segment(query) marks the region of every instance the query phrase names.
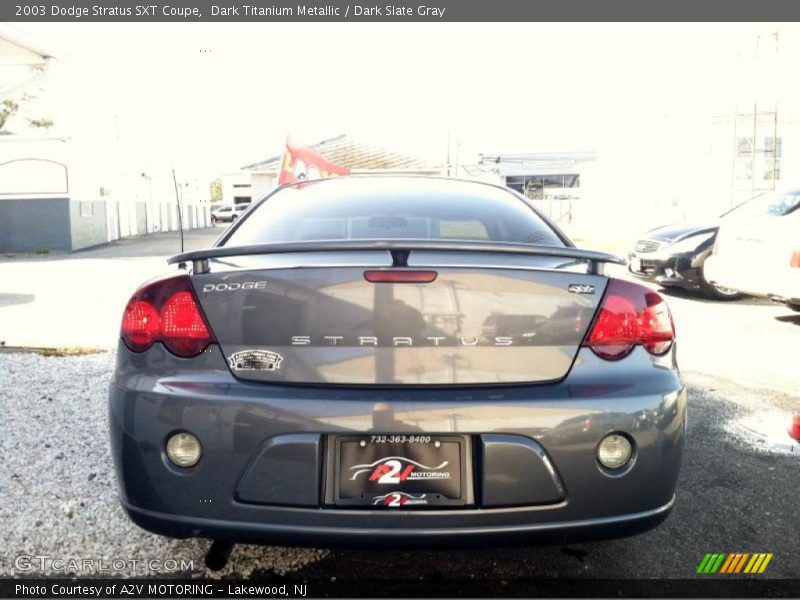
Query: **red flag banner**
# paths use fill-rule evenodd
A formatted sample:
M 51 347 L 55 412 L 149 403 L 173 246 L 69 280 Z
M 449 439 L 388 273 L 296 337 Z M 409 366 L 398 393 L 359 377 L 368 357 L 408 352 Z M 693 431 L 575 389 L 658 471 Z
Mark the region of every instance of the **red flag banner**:
M 291 139 L 287 139 L 285 152 L 278 181 L 278 185 L 301 181 L 307 181 L 350 174 L 350 168 L 339 166 L 327 160 L 318 152 L 311 147 L 295 145 Z

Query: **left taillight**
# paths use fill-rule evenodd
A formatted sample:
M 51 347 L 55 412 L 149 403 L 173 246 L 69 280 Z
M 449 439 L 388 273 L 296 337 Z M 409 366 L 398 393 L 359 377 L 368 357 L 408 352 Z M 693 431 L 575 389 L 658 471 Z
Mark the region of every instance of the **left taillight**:
M 155 343 L 160 342 L 171 352 L 178 356 L 188 358 L 200 354 L 215 340 L 198 304 L 187 275 L 181 275 L 149 283 L 137 290 L 126 306 L 122 319 L 121 336 L 127 347 L 134 352 L 142 352 L 148 349 Z

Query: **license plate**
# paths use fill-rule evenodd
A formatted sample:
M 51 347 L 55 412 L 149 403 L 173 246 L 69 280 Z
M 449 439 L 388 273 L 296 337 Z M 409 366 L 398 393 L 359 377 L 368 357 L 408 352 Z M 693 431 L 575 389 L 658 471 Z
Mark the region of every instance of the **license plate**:
M 630 262 L 631 268 L 631 270 L 637 272 L 641 272 L 642 270 L 642 259 L 640 258 L 632 258 Z
M 337 438 L 336 504 L 393 509 L 425 508 L 435 506 L 465 505 L 465 495 L 463 487 L 466 444 L 464 438 L 458 436 L 388 435 L 343 436 Z

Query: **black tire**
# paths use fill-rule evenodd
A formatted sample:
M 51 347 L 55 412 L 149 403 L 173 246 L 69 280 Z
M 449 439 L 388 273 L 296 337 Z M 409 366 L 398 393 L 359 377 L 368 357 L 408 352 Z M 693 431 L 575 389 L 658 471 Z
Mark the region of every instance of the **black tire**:
M 800 303 L 787 303 L 787 307 L 796 312 L 800 312 Z
M 745 296 L 739 292 L 722 287 L 709 282 L 706 280 L 702 267 L 701 272 L 700 289 L 707 298 L 715 300 L 728 301 L 738 300 Z

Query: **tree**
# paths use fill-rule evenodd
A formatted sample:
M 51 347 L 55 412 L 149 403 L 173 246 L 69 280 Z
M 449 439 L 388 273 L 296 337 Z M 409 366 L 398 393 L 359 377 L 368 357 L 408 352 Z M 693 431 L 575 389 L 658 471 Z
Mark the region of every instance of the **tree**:
M 4 133 L 3 128 L 7 125 L 8 122 L 21 108 L 20 104 L 36 100 L 37 96 L 26 92 L 16 99 L 12 98 L 6 98 L 0 101 L 0 133 Z M 28 118 L 26 119 L 30 126 L 37 128 L 41 128 L 48 129 L 54 125 L 53 119 L 43 117 L 41 118 Z M 35 74 L 33 79 L 38 79 L 43 76 L 47 69 L 47 63 L 30 65 L 30 71 Z M 42 91 L 42 87 L 38 86 L 38 91 Z M 7 131 L 5 133 L 11 133 Z
M 222 199 L 222 184 L 221 179 L 217 178 L 210 183 L 210 202 L 220 202 Z
M 28 119 L 29 124 L 33 127 L 37 128 L 41 128 L 48 129 L 54 125 L 53 120 L 48 118 L 42 118 L 38 119 Z
M 9 98 L 0 102 L 0 130 L 2 130 L 5 125 L 10 117 L 14 115 L 19 109 L 19 104 L 14 100 Z

